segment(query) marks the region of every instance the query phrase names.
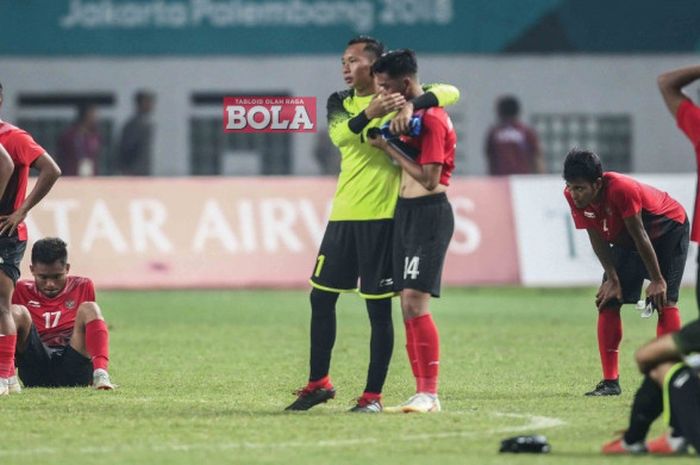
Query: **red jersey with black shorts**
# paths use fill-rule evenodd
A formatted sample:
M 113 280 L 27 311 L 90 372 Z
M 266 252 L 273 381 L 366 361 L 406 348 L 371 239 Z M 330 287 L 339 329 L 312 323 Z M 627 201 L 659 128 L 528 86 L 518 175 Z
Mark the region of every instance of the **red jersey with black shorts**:
M 667 283 L 667 295 L 669 300 L 676 301 L 687 257 L 689 228 L 686 212 L 680 204 L 666 193 L 625 175 L 614 172 L 604 172 L 603 177 L 603 184 L 600 202 L 590 204 L 585 208 L 576 208 L 570 193 L 565 189 L 564 194 L 569 204 L 576 229 L 593 229 L 600 233 L 604 240 L 611 244 L 614 264 L 620 278 L 625 303 L 636 303 L 640 296 L 643 280 L 649 278 L 647 270 L 625 225 L 624 220 L 641 213 L 643 225 L 655 251 L 661 272 Z
M 25 198 L 29 172 L 32 163 L 46 151 L 35 142 L 27 132 L 15 126 L 0 120 L 0 142 L 9 154 L 14 164 L 14 170 L 0 201 L 0 215 L 8 215 L 12 213 L 24 202 Z M 20 276 L 20 271 L 19 267 L 26 248 L 27 232 L 26 226 L 23 221 L 18 226 L 13 236 L 0 235 L 0 269 L 16 283 Z
M 75 323 L 78 307 L 84 302 L 95 302 L 94 284 L 89 278 L 76 276 L 68 276 L 64 290 L 55 297 L 50 298 L 39 292 L 34 281 L 30 280 L 20 280 L 17 284 L 12 299 L 12 303 L 25 306 L 31 314 L 33 325 L 37 330 L 42 342 L 48 347 L 58 347 L 68 345 Z
M 8 215 L 15 211 L 25 200 L 29 172 L 31 164 L 46 151 L 25 131 L 0 119 L 0 143 L 8 152 L 14 164 L 14 170 L 4 194 L 0 200 L 0 215 Z M 25 241 L 27 237 L 26 225 L 22 223 L 16 228 L 19 239 Z
M 413 198 L 398 198 L 394 219 L 394 236 L 393 269 L 394 290 L 415 289 L 439 298 L 442 271 L 446 254 L 454 229 L 454 220 L 452 208 L 445 193 L 441 193 Z M 420 135 L 413 137 L 401 137 L 404 142 L 420 151 L 415 160 L 419 165 L 438 164 L 442 166 L 440 184 L 447 186 L 454 168 L 454 159 L 456 143 L 456 135 L 451 120 L 443 108 L 435 107 L 416 113 L 423 118 Z

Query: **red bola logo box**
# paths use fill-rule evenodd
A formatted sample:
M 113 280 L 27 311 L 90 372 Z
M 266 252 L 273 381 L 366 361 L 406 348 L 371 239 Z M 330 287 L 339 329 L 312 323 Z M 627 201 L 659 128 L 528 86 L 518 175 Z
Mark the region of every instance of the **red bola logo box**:
M 269 133 L 308 132 L 315 133 L 317 129 L 316 112 L 316 97 L 247 96 L 243 97 L 232 96 L 224 98 L 223 121 L 224 131 L 228 133 Z

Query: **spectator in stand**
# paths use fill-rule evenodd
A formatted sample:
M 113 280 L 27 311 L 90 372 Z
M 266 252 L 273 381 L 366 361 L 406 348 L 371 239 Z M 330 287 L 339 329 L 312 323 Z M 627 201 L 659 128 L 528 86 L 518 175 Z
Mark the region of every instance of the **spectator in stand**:
M 533 129 L 520 121 L 520 103 L 517 98 L 511 95 L 501 96 L 497 101 L 496 110 L 498 122 L 490 128 L 487 134 L 485 145 L 485 153 L 489 166 L 489 174 L 499 176 L 518 174 L 538 174 L 545 173 L 544 161 L 539 145 L 538 137 Z
M 125 124 L 122 130 L 118 151 L 117 169 L 119 174 L 131 176 L 150 176 L 151 168 L 152 146 L 154 127 L 151 117 L 155 104 L 155 95 L 148 91 L 142 90 L 136 93 L 134 97 L 135 112 Z
M 102 138 L 99 132 L 96 105 L 91 103 L 80 103 L 77 108 L 77 117 L 74 123 L 63 132 L 58 141 L 57 156 L 59 165 L 64 176 L 93 176 L 98 174 L 98 164 L 102 148 Z

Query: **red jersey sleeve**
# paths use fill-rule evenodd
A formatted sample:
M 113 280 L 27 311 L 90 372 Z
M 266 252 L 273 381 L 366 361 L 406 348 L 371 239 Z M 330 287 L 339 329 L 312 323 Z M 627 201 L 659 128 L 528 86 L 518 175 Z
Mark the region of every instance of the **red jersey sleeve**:
M 35 142 L 31 135 L 24 131 L 20 130 L 13 133 L 6 142 L 6 147 L 8 151 L 13 157 L 14 162 L 29 166 L 40 156 L 47 151 L 36 142 Z
M 639 213 L 642 209 L 642 194 L 640 185 L 633 182 L 623 182 L 618 181 L 610 186 L 609 198 L 611 204 L 619 213 L 623 219 L 631 217 Z
M 439 117 L 426 112 L 423 116 L 421 134 L 422 138 L 421 143 L 421 149 L 420 164 L 443 164 L 445 160 L 445 142 L 447 134 L 447 128 L 443 123 Z
M 576 229 L 588 229 L 588 224 L 585 218 L 580 209 L 577 208 L 574 204 L 570 194 L 566 188 L 564 190 L 564 195 L 569 205 L 574 223 Z
M 700 145 L 700 108 L 697 106 L 689 99 L 685 99 L 679 106 L 676 116 L 678 126 L 686 135 L 690 140 L 694 146 Z
M 92 302 L 96 301 L 96 298 L 94 284 L 92 280 L 86 277 L 85 280 L 83 294 L 84 301 Z

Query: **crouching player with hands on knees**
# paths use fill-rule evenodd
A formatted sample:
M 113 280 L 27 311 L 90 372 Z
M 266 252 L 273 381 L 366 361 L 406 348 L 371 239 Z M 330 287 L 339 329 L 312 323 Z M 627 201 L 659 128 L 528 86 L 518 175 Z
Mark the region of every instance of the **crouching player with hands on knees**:
M 70 268 L 67 258 L 66 243 L 58 238 L 44 238 L 33 244 L 30 268 L 35 280 L 19 280 L 12 298 L 12 313 L 18 332 L 16 355 L 19 377 L 25 387 L 59 387 L 92 385 L 96 390 L 114 390 L 107 371 L 109 359 L 109 336 L 108 329 L 95 298 L 94 285 L 89 278 L 68 275 Z M 15 381 L 15 392 L 19 392 L 19 386 Z
M 399 197 L 394 216 L 393 274 L 394 290 L 400 291 L 401 306 L 406 332 L 406 348 L 416 382 L 416 394 L 400 406 L 386 409 L 387 412 L 438 412 L 441 408 L 437 393 L 439 362 L 439 334 L 429 309 L 430 297 L 439 297 L 442 270 L 445 257 L 454 229 L 453 212 L 446 193 L 454 163 L 456 135 L 449 116 L 443 108 L 435 107 L 415 113 L 422 119 L 420 134 L 409 137 L 402 136 L 402 143 L 421 152 L 413 159 L 408 158 L 394 145 L 376 134 L 369 142 L 390 156 L 402 169 Z M 372 69 L 378 86 L 384 94 L 400 93 L 410 100 L 423 93 L 417 74 L 417 63 L 414 51 L 403 49 L 386 53 L 373 64 Z
M 676 333 L 665 335 L 646 344 L 636 351 L 636 359 L 639 369 L 645 376 L 635 396 L 631 411 L 629 425 L 623 436 L 604 445 L 601 451 L 605 454 L 677 454 L 687 452 L 689 443 L 700 454 L 700 379 L 697 375 L 700 371 L 700 320 L 694 320 Z M 645 439 L 652 423 L 663 413 L 667 424 L 672 428 L 671 432 L 645 443 Z
M 613 172 L 604 172 L 598 155 L 589 151 L 572 149 L 566 157 L 563 176 L 566 182 L 564 194 L 569 204 L 576 229 L 587 229 L 592 247 L 604 270 L 603 281 L 596 296 L 598 315 L 598 343 L 604 379 L 586 396 L 608 396 L 621 394 L 618 371 L 619 345 L 623 335 L 620 314 L 621 304 L 638 302 L 644 278 L 651 280 L 646 292 L 648 305 L 658 312 L 657 337 L 680 330 L 681 321 L 677 302 L 689 245 L 689 223 L 686 213 L 680 204 L 666 193 L 621 174 Z

